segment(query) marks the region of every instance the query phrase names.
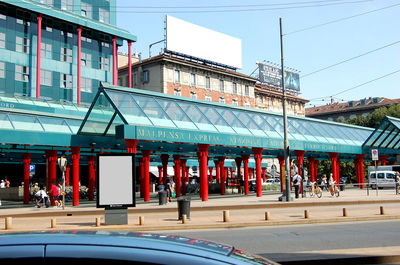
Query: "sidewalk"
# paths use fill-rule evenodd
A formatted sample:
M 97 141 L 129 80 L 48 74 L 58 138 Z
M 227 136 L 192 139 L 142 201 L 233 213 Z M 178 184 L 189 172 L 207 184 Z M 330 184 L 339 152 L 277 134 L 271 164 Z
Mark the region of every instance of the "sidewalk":
M 253 192 L 250 196 L 232 195 L 223 196 L 210 194 L 209 201 L 203 202 L 196 196 L 191 197 L 191 205 L 190 220 L 185 224 L 178 220 L 177 206 L 176 199 L 166 205 L 158 205 L 158 199 L 153 197 L 151 203 L 143 203 L 143 199 L 137 198 L 137 207 L 129 209 L 128 225 L 104 225 L 104 209 L 96 209 L 94 202 L 87 202 L 78 207 L 67 206 L 64 211 L 60 208 L 40 208 L 16 206 L 12 208 L 0 208 L 0 232 L 54 230 L 50 227 L 51 219 L 56 219 L 56 230 L 105 230 L 150 231 L 213 228 L 229 228 L 255 226 L 306 224 L 336 222 L 346 222 L 379 220 L 400 219 L 400 195 L 395 195 L 394 190 L 378 190 L 378 197 L 375 190 L 369 192 L 369 197 L 366 190 L 352 189 L 347 189 L 340 193 L 340 197 L 331 197 L 325 190 L 321 198 L 311 197 L 300 198 L 290 202 L 279 202 L 278 197 L 282 194 L 265 194 L 261 197 L 256 197 Z M 12 217 L 12 230 L 5 230 L 5 217 Z M 223 222 L 223 210 L 229 210 L 230 222 Z M 95 217 L 101 218 L 101 227 L 95 227 Z M 139 216 L 144 216 L 144 225 L 139 225 Z M 380 215 L 380 206 L 384 207 L 385 215 Z M 270 219 L 265 221 L 265 212 L 269 212 Z M 347 217 L 343 217 L 343 208 L 347 209 Z M 309 218 L 305 218 L 305 210 L 308 210 Z

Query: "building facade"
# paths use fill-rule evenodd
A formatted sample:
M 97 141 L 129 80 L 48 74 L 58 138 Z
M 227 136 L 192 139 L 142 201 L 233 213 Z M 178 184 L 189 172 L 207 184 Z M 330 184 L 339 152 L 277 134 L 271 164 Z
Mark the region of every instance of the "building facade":
M 365 98 L 360 100 L 350 101 L 342 103 L 332 103 L 322 106 L 315 106 L 310 108 L 306 108 L 306 116 L 309 117 L 332 121 L 346 121 L 350 119 L 362 116 L 366 116 L 371 113 L 376 109 L 383 107 L 387 107 L 393 104 L 400 104 L 400 99 L 392 99 L 380 97 L 376 97 L 372 98 Z
M 118 47 L 125 41 L 129 43 L 136 41 L 136 37 L 128 32 L 117 28 L 115 13 L 110 11 L 115 10 L 116 0 L 42 0 L 38 1 L 28 0 L 2 0 L 0 6 L 0 95 L 7 97 L 29 97 L 46 100 L 91 104 L 100 82 L 115 83 L 117 71 L 112 71 L 116 66 L 116 56 Z

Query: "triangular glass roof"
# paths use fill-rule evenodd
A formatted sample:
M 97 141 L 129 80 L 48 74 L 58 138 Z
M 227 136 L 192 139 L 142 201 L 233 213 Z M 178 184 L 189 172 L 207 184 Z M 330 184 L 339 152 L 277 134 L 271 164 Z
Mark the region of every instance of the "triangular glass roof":
M 268 139 L 282 140 L 283 146 L 283 123 L 281 114 L 246 108 L 237 107 L 173 96 L 152 92 L 106 85 L 100 88 L 77 134 L 115 135 L 115 126 L 121 124 L 183 130 L 189 130 L 247 137 L 262 137 Z M 373 129 L 314 119 L 294 116 L 288 116 L 288 137 L 291 142 L 300 141 L 311 145 L 315 143 L 327 145 L 353 146 L 361 149 L 362 145 L 371 133 Z
M 381 123 L 376 129 L 368 138 L 362 146 L 374 148 L 393 149 L 400 149 L 400 119 L 386 116 Z

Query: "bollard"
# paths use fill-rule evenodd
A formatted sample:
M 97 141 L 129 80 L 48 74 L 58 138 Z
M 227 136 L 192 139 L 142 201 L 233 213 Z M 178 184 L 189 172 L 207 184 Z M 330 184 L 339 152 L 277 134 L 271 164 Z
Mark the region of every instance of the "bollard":
M 5 230 L 9 230 L 12 229 L 12 217 L 6 217 L 5 220 Z
M 51 219 L 51 228 L 56 228 L 56 219 Z
M 380 206 L 380 214 L 383 215 L 385 214 L 384 209 L 384 207 L 382 206 Z
M 186 224 L 187 220 L 187 215 L 186 214 L 182 214 L 182 224 Z
M 270 212 L 265 212 L 265 220 L 270 220 Z
M 229 214 L 229 210 L 224 210 L 223 213 L 223 222 L 230 222 Z
M 95 221 L 96 227 L 99 227 L 100 225 L 100 218 L 98 217 L 96 217 Z
M 139 216 L 139 225 L 144 225 L 144 216 Z
M 347 211 L 347 209 L 345 208 L 343 208 L 343 217 L 347 217 L 348 216 Z
M 304 212 L 304 218 L 307 219 L 309 218 L 309 212 L 310 211 L 306 210 Z

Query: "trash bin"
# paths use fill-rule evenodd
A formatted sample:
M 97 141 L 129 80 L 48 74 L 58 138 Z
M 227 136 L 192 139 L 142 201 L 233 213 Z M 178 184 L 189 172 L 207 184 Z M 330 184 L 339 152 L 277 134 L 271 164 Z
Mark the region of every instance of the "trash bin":
M 190 220 L 190 197 L 186 197 L 188 198 L 180 198 L 177 200 L 178 206 L 178 219 L 181 220 L 182 220 L 182 215 L 185 214 L 187 218 L 187 220 Z
M 158 193 L 159 202 L 159 205 L 166 205 L 167 203 L 167 192 L 164 190 L 160 191 Z

